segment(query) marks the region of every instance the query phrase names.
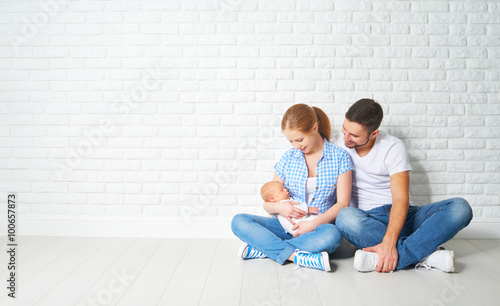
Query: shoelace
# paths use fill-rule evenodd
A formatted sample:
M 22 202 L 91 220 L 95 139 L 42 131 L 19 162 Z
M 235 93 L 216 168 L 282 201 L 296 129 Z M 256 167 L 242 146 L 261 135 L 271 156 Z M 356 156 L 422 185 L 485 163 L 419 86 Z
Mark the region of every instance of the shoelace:
M 256 258 L 267 258 L 267 256 L 261 252 L 252 248 L 249 245 L 248 247 L 250 250 L 250 252 L 245 256 L 247 259 Z
M 299 269 L 301 267 L 313 268 L 317 269 L 324 270 L 324 268 L 321 262 L 321 254 L 317 253 L 311 253 L 303 251 L 296 251 L 296 266 L 293 270 Z
M 427 265 L 426 261 L 428 257 L 426 257 L 420 262 L 415 265 L 415 270 L 421 273 L 425 273 L 423 271 L 419 271 L 418 269 L 419 267 L 423 267 L 427 269 L 427 270 L 440 271 L 439 269 L 434 268 L 428 264 Z M 440 246 L 434 251 L 442 250 L 446 250 L 444 247 Z
M 433 268 L 429 265 L 423 262 L 421 262 L 415 265 L 415 270 L 421 273 L 425 273 L 423 271 L 419 271 L 418 269 L 419 267 L 423 267 L 427 269 L 428 270 L 440 271 L 437 269 Z

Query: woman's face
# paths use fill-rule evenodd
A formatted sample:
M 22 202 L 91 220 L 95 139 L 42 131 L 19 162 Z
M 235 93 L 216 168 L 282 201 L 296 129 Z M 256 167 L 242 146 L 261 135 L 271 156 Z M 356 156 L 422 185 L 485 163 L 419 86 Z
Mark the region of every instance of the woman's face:
M 312 132 L 307 134 L 297 130 L 285 129 L 283 133 L 287 139 L 295 149 L 300 151 L 305 154 L 310 153 L 313 148 L 315 147 L 317 139 L 318 127 L 316 123 L 312 131 Z

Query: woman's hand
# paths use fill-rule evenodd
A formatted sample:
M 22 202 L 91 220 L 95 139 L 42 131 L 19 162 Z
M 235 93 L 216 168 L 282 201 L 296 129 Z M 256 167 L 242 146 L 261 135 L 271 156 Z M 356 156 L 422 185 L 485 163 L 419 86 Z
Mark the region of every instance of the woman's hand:
M 319 208 L 315 207 L 308 207 L 308 213 L 311 214 L 318 214 L 319 210 Z
M 282 201 L 284 202 L 279 202 L 274 205 L 280 205 L 277 208 L 279 214 L 284 217 L 293 225 L 295 225 L 291 218 L 300 219 L 307 213 L 295 206 L 299 203 L 292 201 Z
M 302 234 L 309 232 L 313 232 L 316 227 L 316 225 L 314 222 L 310 221 L 303 221 L 296 224 L 292 227 L 292 230 L 297 230 L 293 236 L 293 238 L 295 238 Z

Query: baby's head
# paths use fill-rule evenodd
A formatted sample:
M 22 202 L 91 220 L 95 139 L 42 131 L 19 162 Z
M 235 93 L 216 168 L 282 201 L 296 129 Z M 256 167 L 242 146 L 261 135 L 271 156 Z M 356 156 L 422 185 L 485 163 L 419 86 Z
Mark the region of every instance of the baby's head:
M 290 195 L 288 190 L 284 187 L 282 183 L 276 181 L 272 181 L 263 185 L 261 189 L 261 195 L 264 201 L 269 202 L 278 202 L 287 199 L 289 199 Z

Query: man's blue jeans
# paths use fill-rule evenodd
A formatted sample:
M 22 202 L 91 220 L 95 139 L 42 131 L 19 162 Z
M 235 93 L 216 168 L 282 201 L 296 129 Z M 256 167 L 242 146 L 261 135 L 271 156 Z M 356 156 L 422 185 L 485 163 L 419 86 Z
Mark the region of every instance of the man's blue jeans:
M 468 225 L 472 218 L 472 211 L 467 201 L 461 198 L 454 198 L 422 206 L 410 206 L 409 211 L 397 244 L 398 260 L 396 269 L 400 270 L 408 266 L 419 262 L 433 252 L 437 247 L 451 239 L 462 229 Z M 346 240 L 358 248 L 372 247 L 381 243 L 386 232 L 392 205 L 385 205 L 368 211 L 364 211 L 357 208 L 348 207 L 341 210 L 336 220 L 336 224 Z
M 336 226 L 330 223 L 319 225 L 314 231 L 302 234 L 295 238 L 284 230 L 277 218 L 265 217 L 247 214 L 238 214 L 232 219 L 231 227 L 234 234 L 244 242 L 248 244 L 253 248 L 264 253 L 270 258 L 283 265 L 291 254 L 297 249 L 301 251 L 314 252 L 324 252 L 333 253 L 341 243 L 342 239 L 342 235 Z

